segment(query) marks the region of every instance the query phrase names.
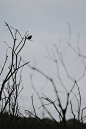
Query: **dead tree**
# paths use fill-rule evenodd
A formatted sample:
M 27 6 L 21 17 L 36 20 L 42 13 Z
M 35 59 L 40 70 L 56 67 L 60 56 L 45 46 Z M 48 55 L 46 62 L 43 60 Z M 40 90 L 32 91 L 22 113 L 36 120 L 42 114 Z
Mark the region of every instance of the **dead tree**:
M 20 112 L 20 107 L 18 101 L 18 97 L 21 92 L 23 88 L 22 77 L 22 71 L 23 67 L 29 63 L 29 62 L 22 64 L 21 61 L 22 57 L 19 55 L 23 48 L 26 42 L 28 35 L 28 30 L 23 37 L 22 37 L 20 33 L 17 29 L 13 29 L 15 28 L 9 26 L 8 23 L 5 22 L 5 25 L 9 31 L 11 36 L 13 40 L 13 45 L 11 48 L 9 45 L 6 41 L 4 41 L 9 49 L 11 50 L 11 58 L 10 65 L 8 67 L 8 71 L 6 75 L 5 76 L 2 81 L 0 80 L 2 82 L 0 86 L 0 105 L 1 103 L 0 112 L 0 121 L 4 121 L 1 119 L 5 119 L 3 118 L 5 113 L 8 112 L 6 113 L 10 114 L 11 119 L 10 117 L 8 121 L 9 124 L 14 118 L 15 117 L 17 118 L 19 116 Z M 3 66 L 0 66 L 1 67 L 0 72 L 0 76 L 2 76 L 2 74 L 5 68 L 7 61 L 9 57 L 9 56 L 6 51 L 6 56 Z M 19 35 L 20 37 L 20 41 L 18 44 L 17 40 L 17 36 Z M 13 36 L 13 32 L 14 30 L 15 34 Z M 20 76 L 19 78 L 19 74 L 20 72 Z
M 41 70 L 38 68 L 34 66 L 34 67 L 30 65 L 28 65 L 30 69 L 32 69 L 34 71 L 39 73 L 45 77 L 47 81 L 48 80 L 52 85 L 56 96 L 56 99 L 54 100 L 52 100 L 47 96 L 43 94 L 42 98 L 37 91 L 35 85 L 34 87 L 35 81 L 33 85 L 33 75 L 34 74 L 30 75 L 31 79 L 31 83 L 33 88 L 38 96 L 40 101 L 41 101 L 41 107 L 43 107 L 53 120 L 56 121 L 55 119 L 47 109 L 46 106 L 52 104 L 59 115 L 59 119 L 62 124 L 63 124 L 65 128 L 66 126 L 66 116 L 69 105 L 71 109 L 71 113 L 73 114 L 74 119 L 78 119 L 78 122 L 83 121 L 86 117 L 82 115 L 85 108 L 82 109 L 81 106 L 81 96 L 79 87 L 78 82 L 82 80 L 85 76 L 86 70 L 85 60 L 86 62 L 86 56 L 82 54 L 81 53 L 79 45 L 79 38 L 77 44 L 77 48 L 74 48 L 72 44 L 71 46 L 70 40 L 71 34 L 70 26 L 69 29 L 69 38 L 67 42 L 66 43 L 65 42 L 66 46 L 62 51 L 59 50 L 59 46 L 62 45 L 60 41 L 58 46 L 55 44 L 52 46 L 51 51 L 52 54 L 51 55 L 48 51 L 48 55 L 47 58 L 52 61 L 53 61 L 56 67 L 56 79 L 57 79 L 64 90 L 66 94 L 66 100 L 65 107 L 63 108 L 61 99 L 59 95 L 58 87 L 58 83 L 57 86 L 53 78 L 50 77 Z M 77 79 L 73 78 L 69 72 L 67 67 L 64 61 L 65 60 L 64 57 L 64 53 L 67 52 L 68 48 L 69 49 L 75 53 L 78 58 L 82 59 L 84 59 L 80 61 L 83 63 L 83 71 L 81 76 Z M 63 68 L 68 79 L 71 80 L 72 84 L 72 85 L 69 91 L 68 92 L 67 87 L 64 83 L 62 78 L 60 74 L 59 65 L 59 61 Z M 75 97 L 72 99 L 76 98 L 78 106 L 77 112 L 78 114 L 78 116 L 74 114 L 73 109 L 72 101 L 71 96 L 71 94 Z M 78 95 L 75 94 L 73 90 L 75 89 L 73 88 L 76 88 L 77 86 Z M 43 99 L 45 100 L 50 103 L 47 104 L 44 104 L 42 100 Z M 58 105 L 55 103 L 56 101 L 58 104 Z M 35 111 L 34 114 L 35 116 Z

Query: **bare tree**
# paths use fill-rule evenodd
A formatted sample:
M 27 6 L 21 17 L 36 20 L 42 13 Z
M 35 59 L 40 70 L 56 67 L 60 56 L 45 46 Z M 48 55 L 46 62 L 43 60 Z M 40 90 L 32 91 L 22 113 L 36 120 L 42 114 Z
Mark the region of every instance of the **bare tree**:
M 32 75 L 30 75 L 30 78 L 31 78 L 31 83 L 34 90 L 38 96 L 38 97 L 41 103 L 41 107 L 40 108 L 43 107 L 44 110 L 46 110 L 46 111 L 49 115 L 54 121 L 58 121 L 54 117 L 53 115 L 51 115 L 51 113 L 47 109 L 46 107 L 51 104 L 52 104 L 56 111 L 57 111 L 58 114 L 59 114 L 59 119 L 63 126 L 64 125 L 64 127 L 66 127 L 66 120 L 67 118 L 66 118 L 66 114 L 67 114 L 68 108 L 70 106 L 70 109 L 73 116 L 74 120 L 76 119 L 78 120 L 78 122 L 83 122 L 85 120 L 86 116 L 83 116 L 83 111 L 85 110 L 86 107 L 83 108 L 83 109 L 81 108 L 81 93 L 80 94 L 79 81 L 81 81 L 84 77 L 86 77 L 85 75 L 86 75 L 86 65 L 85 65 L 85 62 L 86 62 L 86 56 L 82 54 L 79 46 L 79 34 L 77 39 L 77 47 L 75 48 L 75 47 L 73 47 L 73 45 L 70 43 L 70 38 L 71 38 L 71 28 L 70 28 L 70 25 L 68 24 L 68 27 L 69 27 L 69 37 L 67 42 L 65 42 L 65 48 L 63 50 L 60 50 L 60 47 L 63 44 L 61 42 L 59 42 L 58 46 L 55 43 L 52 47 L 49 53 L 49 51 L 47 51 L 48 53 L 47 59 L 51 60 L 55 65 L 56 67 L 55 79 L 46 74 L 43 71 L 38 68 L 34 66 L 34 67 L 29 65 L 28 66 L 30 67 L 30 69 L 32 69 L 33 71 L 40 73 L 42 75 L 46 78 L 46 80 L 48 80 L 51 84 L 54 90 L 56 96 L 56 99 L 55 100 L 51 100 L 48 96 L 45 95 L 45 94 L 42 94 L 43 96 L 40 96 L 38 91 L 36 90 L 36 86 L 34 86 L 35 82 L 33 82 L 33 74 Z M 65 57 L 64 55 L 65 55 L 65 53 L 67 53 L 67 50 L 69 50 L 70 49 L 71 52 L 73 52 L 75 54 L 75 56 L 77 56 L 77 58 L 79 58 L 83 65 L 83 68 L 82 68 L 82 75 L 78 77 L 80 77 L 75 79 L 73 76 L 71 76 L 71 73 L 69 72 L 68 67 L 66 66 L 66 64 L 65 64 L 65 58 L 64 57 Z M 62 102 L 60 95 L 59 95 L 59 91 L 58 91 L 58 83 L 56 84 L 55 79 L 57 80 L 57 82 L 59 82 L 59 85 L 62 86 L 63 89 L 64 89 L 66 96 L 66 103 L 65 103 L 65 107 L 63 107 Z M 73 83 L 70 84 L 71 85 L 71 88 L 68 91 L 67 86 L 64 84 L 64 80 L 63 79 L 62 76 L 61 77 L 62 74 L 60 70 L 60 65 L 62 66 L 63 69 L 68 80 L 69 80 Z M 73 111 L 73 106 L 75 106 L 72 104 L 72 100 L 76 98 L 76 101 L 78 105 L 78 108 L 77 108 L 77 115 L 74 113 L 74 111 Z M 48 104 L 45 104 L 43 103 L 43 99 L 46 100 L 48 102 Z M 74 90 L 76 88 L 78 93 L 76 96 L 76 93 L 74 93 Z M 37 116 L 34 110 L 34 115 Z M 73 98 L 71 98 L 71 94 Z M 59 64 L 59 62 L 61 63 Z
M 5 24 L 8 29 L 13 40 L 13 45 L 11 48 L 9 45 L 6 41 L 4 41 L 8 47 L 11 51 L 11 61 L 9 66 L 8 67 L 8 71 L 6 75 L 5 76 L 2 81 L 0 80 L 2 82 L 0 86 L 0 105 L 1 103 L 0 112 L 0 122 L 2 122 L 4 118 L 4 115 L 7 113 L 11 115 L 12 117 L 6 120 L 7 121 L 9 122 L 6 124 L 10 125 L 8 124 L 14 119 L 14 115 L 17 118 L 20 114 L 20 107 L 18 101 L 18 97 L 21 92 L 23 88 L 22 77 L 22 70 L 25 65 L 29 63 L 29 62 L 22 64 L 21 63 L 21 58 L 23 58 L 19 55 L 23 48 L 26 42 L 26 40 L 31 40 L 26 38 L 28 38 L 28 30 L 23 37 L 21 35 L 19 31 L 10 26 L 5 22 Z M 3 66 L 0 66 L 1 67 L 0 74 L 1 77 L 4 70 L 9 56 L 6 51 L 6 56 Z M 19 35 L 20 37 L 20 41 L 18 44 L 17 40 L 17 36 Z M 12 29 L 15 33 L 14 36 L 12 31 Z M 20 78 L 19 76 L 20 73 Z

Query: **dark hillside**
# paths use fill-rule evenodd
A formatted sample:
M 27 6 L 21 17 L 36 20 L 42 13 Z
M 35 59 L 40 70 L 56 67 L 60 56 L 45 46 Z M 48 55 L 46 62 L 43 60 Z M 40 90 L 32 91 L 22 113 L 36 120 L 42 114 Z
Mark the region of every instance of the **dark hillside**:
M 12 118 L 14 117 L 10 115 L 7 114 L 9 113 L 6 113 L 2 115 L 0 121 L 0 129 L 49 129 L 47 128 L 54 129 L 64 129 L 64 128 L 61 123 L 59 124 L 60 123 L 56 123 L 52 120 L 47 118 L 46 119 L 42 119 L 42 122 L 36 118 L 29 118 L 23 117 L 25 118 L 21 117 L 16 117 Z M 86 124 L 83 124 L 79 123 L 76 119 L 74 124 L 74 120 L 72 119 L 71 119 L 69 120 L 68 120 L 66 124 L 67 124 L 66 129 L 86 129 Z

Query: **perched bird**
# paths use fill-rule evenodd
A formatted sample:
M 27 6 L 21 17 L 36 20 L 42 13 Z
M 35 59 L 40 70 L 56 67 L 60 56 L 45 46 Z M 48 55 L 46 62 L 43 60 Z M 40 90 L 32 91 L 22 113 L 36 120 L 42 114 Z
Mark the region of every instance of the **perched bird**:
M 26 38 L 29 40 L 32 38 L 32 35 L 31 35 Z
M 31 39 L 32 37 L 32 35 L 28 36 L 29 34 L 25 37 L 25 38 L 33 42 Z

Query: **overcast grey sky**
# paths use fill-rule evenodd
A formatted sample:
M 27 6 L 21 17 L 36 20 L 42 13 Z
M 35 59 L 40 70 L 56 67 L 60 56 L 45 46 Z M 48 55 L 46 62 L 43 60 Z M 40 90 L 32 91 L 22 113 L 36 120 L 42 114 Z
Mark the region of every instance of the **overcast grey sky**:
M 71 28 L 71 38 L 70 42 L 75 48 L 77 41 L 77 35 L 80 34 L 80 44 L 83 54 L 86 54 L 86 5 L 86 1 L 84 0 L 32 0 L 0 0 L 0 61 L 1 59 L 0 64 L 3 64 L 4 58 L 6 53 L 5 52 L 7 48 L 6 44 L 2 41 L 8 41 L 6 42 L 10 45 L 8 46 L 12 45 L 12 40 L 10 35 L 8 31 L 4 31 L 7 29 L 4 25 L 4 21 L 5 21 L 11 26 L 17 29 L 21 32 L 22 35 L 24 35 L 26 31 L 33 36 L 32 40 L 34 41 L 32 42 L 27 41 L 25 46 L 21 54 L 24 60 L 26 61 L 30 61 L 30 64 L 33 64 L 33 58 L 34 56 L 37 61 L 37 66 L 38 68 L 43 70 L 46 74 L 52 77 L 52 73 L 55 73 L 54 64 L 43 57 L 47 55 L 46 46 L 50 47 L 51 49 L 53 44 L 58 44 L 60 39 L 62 39 L 62 46 L 61 50 L 65 48 L 66 48 L 65 42 L 67 42 L 69 37 L 69 32 L 68 23 L 70 24 Z M 31 87 L 30 81 L 29 78 L 29 74 L 33 72 L 30 71 L 28 67 L 25 67 L 23 71 L 23 80 L 24 90 L 22 91 L 22 95 L 20 96 L 20 100 L 21 106 L 23 103 L 23 108 L 27 108 L 31 111 L 31 104 L 30 99 L 31 101 L 31 96 L 34 92 Z M 69 55 L 67 54 L 66 62 L 69 63 L 68 65 L 69 70 L 71 73 L 72 77 L 73 77 L 77 79 L 83 70 L 82 69 L 82 62 L 81 64 L 78 60 L 78 63 L 73 63 L 71 59 L 73 58 L 73 62 L 75 58 L 76 60 L 76 56 L 72 55 L 72 51 Z M 42 89 L 39 87 L 42 87 L 45 81 L 45 79 L 40 76 L 36 76 L 34 80 L 35 80 L 35 84 L 38 89 Z M 49 83 L 46 89 L 45 87 L 39 94 L 44 93 L 52 98 L 53 95 L 55 99 L 54 93 L 51 87 L 51 91 L 49 85 Z M 82 104 L 82 108 L 85 104 L 86 107 L 85 96 L 86 87 L 85 85 L 85 81 L 82 82 L 81 85 L 83 84 L 83 88 L 81 88 L 82 98 L 83 99 Z M 37 111 L 39 111 L 37 108 L 38 106 L 39 108 L 40 104 L 36 103 L 36 106 Z M 53 112 L 56 118 L 56 114 L 53 109 L 49 109 Z M 39 102 L 38 101 L 37 96 L 35 102 Z M 71 117 L 70 112 L 67 116 Z M 71 69 L 69 65 L 71 61 Z M 36 75 L 34 71 L 34 76 Z M 3 58 L 2 56 L 3 53 Z M 69 81 L 68 84 L 69 86 Z M 84 87 L 84 92 L 83 90 Z

